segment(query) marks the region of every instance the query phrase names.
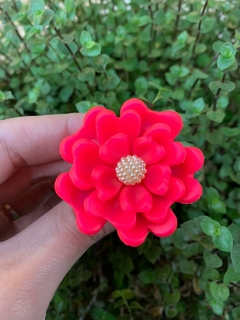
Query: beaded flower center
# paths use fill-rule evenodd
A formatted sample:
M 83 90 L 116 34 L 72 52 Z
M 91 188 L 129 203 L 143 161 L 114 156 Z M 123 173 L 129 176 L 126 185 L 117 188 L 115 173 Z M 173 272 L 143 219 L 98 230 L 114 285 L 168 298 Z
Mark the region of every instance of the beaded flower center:
M 137 155 L 130 156 L 132 155 L 129 155 L 125 157 L 122 157 L 120 161 L 118 162 L 115 171 L 116 169 L 116 175 L 119 181 L 125 184 L 126 185 L 134 185 L 140 183 L 145 177 L 146 172 L 147 172 L 145 163 L 141 158 L 136 156 Z

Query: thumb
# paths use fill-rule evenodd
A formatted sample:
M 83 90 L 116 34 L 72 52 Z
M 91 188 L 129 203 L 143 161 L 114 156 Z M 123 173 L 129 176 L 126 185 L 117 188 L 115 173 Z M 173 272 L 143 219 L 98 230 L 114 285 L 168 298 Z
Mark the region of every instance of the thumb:
M 2 297 L 0 296 L 0 310 L 4 308 L 6 316 L 3 320 L 13 318 L 14 311 L 14 318 L 28 320 L 42 318 L 57 288 L 65 275 L 74 264 L 92 244 L 114 230 L 114 229 L 108 222 L 98 234 L 91 236 L 83 234 L 78 230 L 75 221 L 75 216 L 71 208 L 66 203 L 61 202 L 19 234 L 0 245 L 0 270 L 2 286 L 5 292 Z M 10 309 L 11 314 L 7 315 Z

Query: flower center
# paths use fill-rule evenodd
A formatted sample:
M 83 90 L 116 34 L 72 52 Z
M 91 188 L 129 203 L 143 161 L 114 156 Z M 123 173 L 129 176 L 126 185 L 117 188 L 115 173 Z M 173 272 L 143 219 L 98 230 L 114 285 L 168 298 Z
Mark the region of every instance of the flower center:
M 115 169 L 118 180 L 126 185 L 134 185 L 140 183 L 145 177 L 145 175 L 147 171 L 145 162 L 140 158 L 135 155 L 131 156 L 131 155 L 126 156 L 128 157 L 122 157 L 120 161 L 118 162 L 116 167 Z

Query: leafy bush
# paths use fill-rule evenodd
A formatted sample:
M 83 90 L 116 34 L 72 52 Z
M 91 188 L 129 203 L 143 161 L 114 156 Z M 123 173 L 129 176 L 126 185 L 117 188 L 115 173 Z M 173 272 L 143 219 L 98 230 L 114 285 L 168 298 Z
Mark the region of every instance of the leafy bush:
M 104 0 L 98 1 L 72 0 L 56 1 L 32 0 L 30 4 L 25 1 L 3 1 L 0 10 L 1 21 L 0 74 L 1 81 L 0 104 L 0 119 L 20 116 L 75 112 L 85 112 L 96 104 L 104 105 L 118 113 L 120 105 L 129 97 L 139 97 L 147 102 L 148 106 L 157 110 L 173 109 L 181 113 L 185 124 L 179 139 L 186 144 L 192 144 L 202 149 L 206 158 L 204 169 L 197 175 L 204 188 L 202 200 L 190 206 L 177 205 L 174 209 L 179 219 L 179 227 L 173 236 L 165 239 L 159 239 L 151 235 L 143 245 L 136 249 L 124 246 L 114 235 L 108 237 L 89 250 L 64 279 L 50 306 L 47 319 L 107 319 L 196 319 L 200 320 L 219 319 L 240 319 L 239 293 L 240 289 L 240 187 L 240 110 L 238 104 L 240 100 L 240 82 L 237 62 L 240 37 L 239 29 L 240 14 L 238 0 L 215 0 L 195 1 L 173 0 L 158 1 L 154 0 Z

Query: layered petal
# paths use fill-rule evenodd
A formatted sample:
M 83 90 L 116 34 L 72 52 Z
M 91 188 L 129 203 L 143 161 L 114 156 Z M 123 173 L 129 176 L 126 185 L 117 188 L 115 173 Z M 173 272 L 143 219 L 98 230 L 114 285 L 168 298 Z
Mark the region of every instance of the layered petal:
M 172 141 L 174 142 L 170 142 L 166 145 L 165 146 L 165 152 L 166 152 L 165 156 L 162 160 L 161 162 L 169 166 L 173 166 L 177 165 L 181 163 L 185 160 L 186 154 L 186 152 L 184 146 L 179 142 Z
M 180 203 L 185 204 L 190 204 L 196 201 L 201 197 L 202 193 L 202 187 L 198 180 L 195 179 L 191 177 L 186 177 L 181 179 L 185 186 L 185 192 L 183 196 L 179 201 Z
M 87 139 L 96 141 L 97 140 L 96 127 L 96 118 L 99 113 L 104 110 L 106 109 L 100 105 L 99 107 L 95 107 L 89 110 L 86 114 L 84 118 L 83 124 L 80 130 L 74 134 L 67 137 L 61 142 L 60 147 L 60 153 L 64 160 L 71 163 L 73 162 L 73 157 L 72 148 L 75 143 L 76 142 L 80 139 L 85 138 Z
M 85 234 L 94 234 L 100 231 L 106 222 L 106 220 L 98 217 L 93 217 L 86 212 L 84 208 L 83 204 L 85 200 L 89 195 L 91 191 L 85 191 L 77 189 L 72 182 L 68 173 L 63 173 L 59 175 L 55 182 L 55 189 L 57 194 L 72 207 L 76 216 L 76 220 L 78 228 Z
M 118 197 L 116 197 L 108 201 L 101 201 L 97 195 L 97 191 L 93 191 L 86 199 L 84 202 L 84 207 L 87 213 L 95 217 L 100 217 L 108 221 L 116 228 L 122 228 L 120 229 L 130 228 L 134 227 L 136 223 L 136 213 L 132 212 L 128 213 L 123 211 L 121 207 L 119 202 Z
M 137 218 L 137 222 L 133 228 L 125 230 L 119 229 L 117 231 L 119 237 L 122 241 L 124 243 L 127 245 L 135 247 L 141 245 L 145 240 L 148 234 L 147 226 L 146 221 L 140 214 Z
M 107 166 L 99 166 L 101 167 L 96 167 L 93 171 L 91 177 L 97 191 L 97 195 L 100 200 L 105 201 L 109 200 L 116 196 L 120 190 L 122 186 L 122 184 L 116 177 L 116 173 L 114 168 Z
M 169 126 L 165 124 L 159 123 L 153 125 L 145 131 L 144 136 L 150 136 L 157 144 L 166 146 L 165 145 L 170 142 L 171 134 L 171 130 Z
M 130 99 L 123 104 L 121 108 L 121 115 L 125 112 L 129 110 L 134 110 L 138 112 L 142 119 L 141 134 L 147 129 L 151 126 L 157 123 L 163 123 L 167 125 L 171 128 L 171 138 L 174 139 L 180 132 L 183 126 L 183 122 L 181 117 L 177 112 L 170 110 L 159 112 L 148 109 L 144 102 L 139 99 L 135 98 L 131 99 Z
M 167 237 L 173 234 L 177 227 L 177 219 L 175 215 L 171 209 L 169 209 L 166 219 L 160 224 L 149 224 L 148 227 L 149 231 L 150 231 L 157 236 L 162 238 Z
M 184 162 L 176 166 L 172 167 L 173 175 L 180 178 L 190 175 L 196 172 L 202 168 L 204 161 L 204 156 L 201 150 L 195 147 L 190 146 L 192 147 L 185 147 L 186 156 Z
M 147 172 L 144 180 L 143 181 L 144 185 L 153 193 L 158 195 L 162 195 L 166 193 L 168 189 L 169 185 L 169 181 L 171 174 L 171 170 L 167 165 L 161 164 L 157 164 L 150 166 L 147 168 Z
M 130 147 L 129 140 L 127 135 L 122 133 L 118 133 L 113 136 L 106 141 L 99 149 L 99 155 L 102 160 L 106 163 L 112 165 L 116 165 L 119 160 L 123 157 L 129 155 L 130 151 Z
M 146 164 L 146 165 L 150 165 L 154 164 L 158 162 L 163 158 L 165 154 L 165 150 L 163 146 L 158 144 L 154 141 L 153 140 L 151 136 L 143 136 L 145 137 L 140 137 L 136 139 L 133 143 L 132 149 L 132 153 L 143 159 Z
M 177 219 L 171 209 L 169 209 L 166 216 L 165 220 L 164 220 L 160 223 L 155 224 L 147 221 L 141 214 L 138 215 L 136 224 L 133 228 L 129 229 L 121 230 L 123 229 L 118 229 L 117 232 L 120 239 L 127 245 L 129 245 L 135 247 L 141 245 L 145 240 L 147 236 L 149 231 L 150 231 L 159 237 L 165 237 L 169 236 L 176 230 L 177 226 Z
M 73 161 L 73 165 L 70 171 L 70 177 L 75 186 L 80 189 L 87 190 L 94 188 L 94 184 L 91 178 L 91 175 L 94 168 L 103 165 L 103 163 L 99 157 L 99 146 L 92 142 L 86 139 L 82 139 L 74 144 L 73 151 L 74 158 Z
M 170 200 L 165 197 L 167 196 L 161 196 L 163 197 L 153 195 L 152 197 L 153 199 L 153 204 L 151 210 L 148 212 L 143 213 L 144 217 L 150 222 L 156 223 L 160 223 L 165 220 L 169 209 L 172 203 Z
M 119 199 L 120 205 L 123 211 L 128 213 L 135 212 L 148 212 L 151 210 L 152 206 L 152 197 L 150 193 L 144 186 L 140 184 L 137 184 L 133 186 L 127 186 L 123 188 L 120 194 Z
M 126 112 L 119 118 L 115 115 L 115 113 L 109 110 L 104 110 L 98 114 L 96 122 L 97 137 L 100 145 L 106 142 L 110 138 L 114 135 L 118 133 L 123 133 L 127 135 L 129 140 L 131 144 L 138 136 L 140 132 L 141 124 L 141 118 L 138 113 L 134 111 L 130 111 Z

